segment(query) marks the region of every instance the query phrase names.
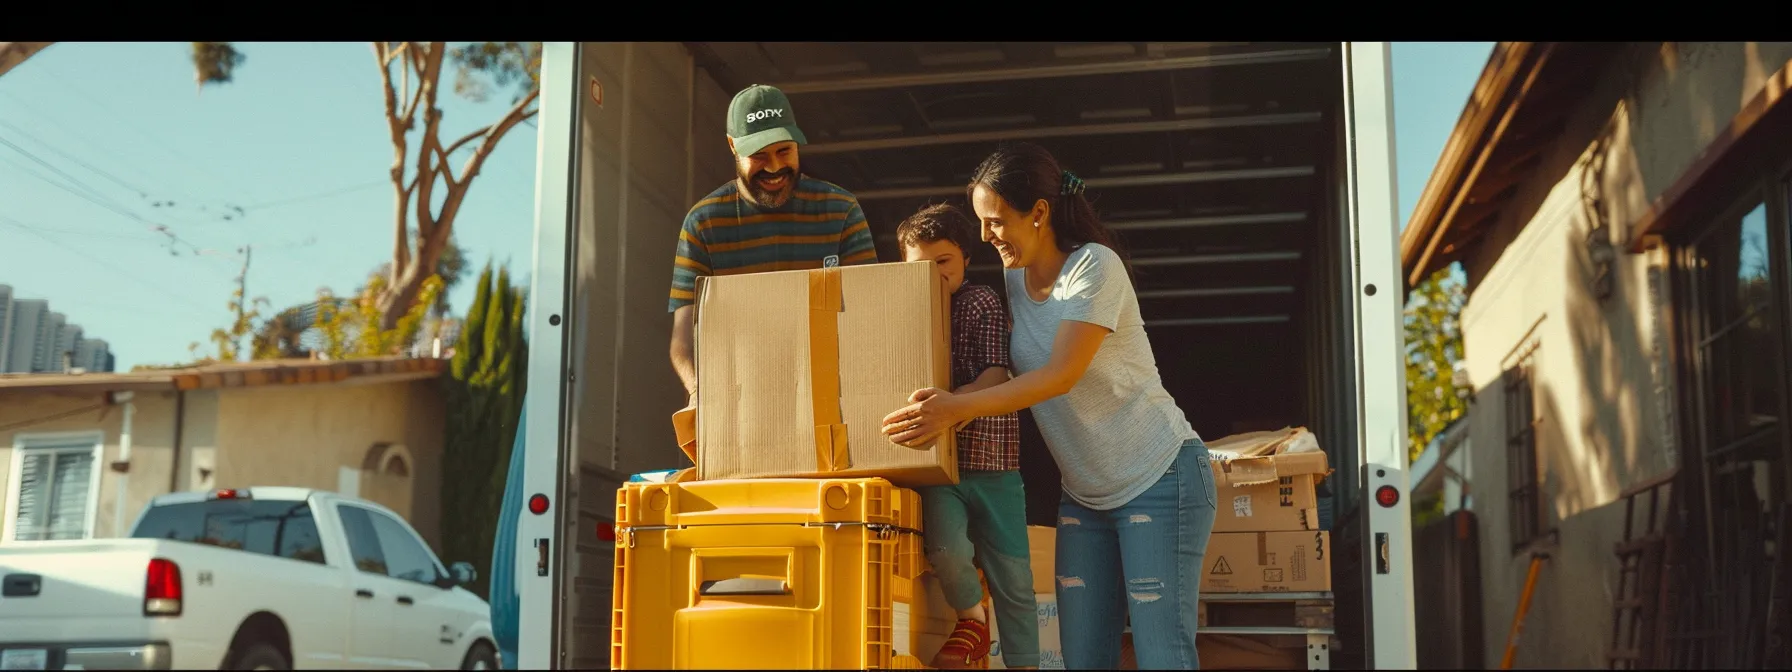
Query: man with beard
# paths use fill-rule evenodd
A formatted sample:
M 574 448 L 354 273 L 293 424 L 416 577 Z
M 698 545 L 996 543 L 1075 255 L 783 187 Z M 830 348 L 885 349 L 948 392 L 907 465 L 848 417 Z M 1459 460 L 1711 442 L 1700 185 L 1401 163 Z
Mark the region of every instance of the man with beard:
M 727 120 L 728 142 L 735 157 L 737 177 L 696 203 L 685 218 L 677 245 L 669 308 L 675 319 L 670 353 L 673 366 L 693 401 L 697 384 L 693 343 L 695 284 L 697 276 L 809 269 L 878 262 L 873 241 L 864 215 L 855 197 L 842 187 L 801 174 L 798 148 L 807 141 L 797 125 L 788 97 L 775 87 L 753 84 L 737 94 L 731 102 Z

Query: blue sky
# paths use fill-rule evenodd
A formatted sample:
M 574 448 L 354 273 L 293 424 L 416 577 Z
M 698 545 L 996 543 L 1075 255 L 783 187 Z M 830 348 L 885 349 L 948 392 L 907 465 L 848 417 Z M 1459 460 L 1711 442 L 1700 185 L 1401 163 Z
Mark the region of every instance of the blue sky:
M 348 293 L 391 255 L 393 195 L 385 176 L 393 158 L 381 108 L 378 72 L 366 43 L 241 43 L 246 58 L 233 84 L 196 89 L 186 43 L 64 43 L 53 46 L 0 78 L 0 230 L 0 284 L 11 284 L 18 298 L 44 298 L 92 337 L 107 339 L 122 371 L 134 365 L 188 361 L 188 346 L 226 323 L 242 245 L 253 246 L 247 293 L 267 297 L 275 310 L 313 299 L 321 286 Z M 1492 43 L 1399 43 L 1393 48 L 1397 158 L 1402 222 L 1409 213 L 1487 58 Z M 455 227 L 457 240 L 477 265 L 490 257 L 526 276 L 532 242 L 535 129 L 523 124 L 506 136 L 473 185 Z M 499 118 L 507 97 L 481 104 L 444 94 L 444 137 L 453 138 Z M 475 269 L 450 298 L 458 311 L 470 303 Z M 151 230 L 156 224 L 167 226 L 178 242 Z

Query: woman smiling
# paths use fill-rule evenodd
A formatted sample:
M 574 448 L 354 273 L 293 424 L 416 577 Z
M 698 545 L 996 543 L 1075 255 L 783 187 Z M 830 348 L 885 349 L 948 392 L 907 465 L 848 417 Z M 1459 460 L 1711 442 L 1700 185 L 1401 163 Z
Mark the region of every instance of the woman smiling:
M 1016 378 L 961 396 L 937 389 L 917 390 L 907 406 L 886 416 L 884 430 L 897 444 L 921 445 L 971 419 L 1030 409 L 1063 477 L 1056 552 L 1057 591 L 1064 658 L 1071 669 L 1113 669 L 1119 665 L 1122 628 L 1130 617 L 1135 654 L 1141 669 L 1199 669 L 1195 639 L 1202 560 L 1215 518 L 1215 488 L 1207 449 L 1161 383 L 1126 261 L 1084 194 L 1084 181 L 1064 170 L 1045 149 L 1028 143 L 997 149 L 974 173 L 967 191 L 983 237 L 1001 257 L 1013 322 L 1010 351 Z

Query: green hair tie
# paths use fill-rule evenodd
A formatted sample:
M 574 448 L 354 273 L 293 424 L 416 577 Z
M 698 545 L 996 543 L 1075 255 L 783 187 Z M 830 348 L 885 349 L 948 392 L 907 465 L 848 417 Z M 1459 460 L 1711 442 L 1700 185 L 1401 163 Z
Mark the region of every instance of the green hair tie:
M 1061 172 L 1061 195 L 1068 195 L 1083 194 L 1085 187 L 1083 180 L 1070 171 L 1066 170 Z

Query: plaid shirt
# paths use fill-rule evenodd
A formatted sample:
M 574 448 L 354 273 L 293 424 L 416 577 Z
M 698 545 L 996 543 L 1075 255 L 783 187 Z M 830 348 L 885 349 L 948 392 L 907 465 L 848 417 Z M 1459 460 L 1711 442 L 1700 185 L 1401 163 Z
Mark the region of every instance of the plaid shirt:
M 998 294 L 988 286 L 965 284 L 953 296 L 951 355 L 954 389 L 972 382 L 985 370 L 996 367 L 1013 369 L 1009 357 L 1010 319 Z M 1015 470 L 1019 468 L 1019 425 L 1017 413 L 977 418 L 956 433 L 961 470 L 988 471 Z

